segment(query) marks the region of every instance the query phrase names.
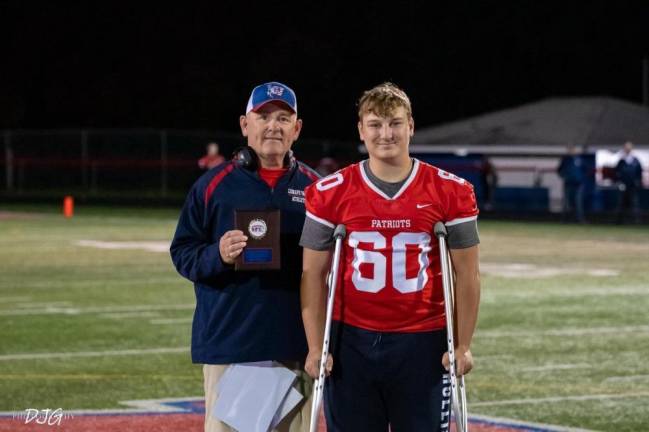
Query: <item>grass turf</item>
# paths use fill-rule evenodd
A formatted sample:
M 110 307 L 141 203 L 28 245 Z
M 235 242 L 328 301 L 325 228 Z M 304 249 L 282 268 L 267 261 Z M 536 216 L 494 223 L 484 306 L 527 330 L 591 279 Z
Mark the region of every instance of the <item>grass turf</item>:
M 55 207 L 10 208 L 29 212 L 0 219 L 0 324 L 3 331 L 0 346 L 0 411 L 29 408 L 114 408 L 123 400 L 202 395 L 201 368 L 190 363 L 188 351 L 105 356 L 2 359 L 15 354 L 118 351 L 189 347 L 193 295 L 191 285 L 175 273 L 167 253 L 130 249 L 109 250 L 78 246 L 79 240 L 118 241 L 170 241 L 178 209 L 145 210 L 112 208 L 78 208 L 75 218 L 64 220 Z M 467 377 L 469 412 L 606 431 L 643 431 L 649 423 L 649 367 L 644 358 L 649 351 L 649 277 L 646 264 L 649 253 L 649 229 L 629 227 L 481 221 L 482 298 L 480 323 L 472 346 L 477 368 Z

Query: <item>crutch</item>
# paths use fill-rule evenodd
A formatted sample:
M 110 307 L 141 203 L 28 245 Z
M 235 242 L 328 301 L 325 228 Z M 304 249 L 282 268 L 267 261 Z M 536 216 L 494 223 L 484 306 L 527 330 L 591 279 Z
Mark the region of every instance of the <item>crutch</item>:
M 447 231 L 443 222 L 437 222 L 434 227 L 434 234 L 438 238 L 444 295 L 447 333 L 447 340 L 450 368 L 449 372 L 451 384 L 451 392 L 453 413 L 455 415 L 456 427 L 457 432 L 468 432 L 466 394 L 464 376 L 457 377 L 456 368 L 454 328 L 454 298 L 455 294 L 452 264 L 446 243 Z
M 335 248 L 330 271 L 327 280 L 328 290 L 328 294 L 325 326 L 321 358 L 318 376 L 314 381 L 312 399 L 310 426 L 310 432 L 316 432 L 319 418 L 319 410 L 321 405 L 323 393 L 325 377 L 325 370 L 328 353 L 330 337 L 330 330 L 335 296 L 336 286 L 338 278 L 339 264 L 342 246 L 342 242 L 346 234 L 346 227 L 342 224 L 338 224 L 335 229 L 333 236 L 335 240 Z

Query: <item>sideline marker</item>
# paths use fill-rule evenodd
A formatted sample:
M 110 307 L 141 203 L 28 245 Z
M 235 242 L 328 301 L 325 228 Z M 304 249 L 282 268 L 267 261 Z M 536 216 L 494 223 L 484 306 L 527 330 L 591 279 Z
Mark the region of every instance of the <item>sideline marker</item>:
M 63 202 L 63 214 L 65 218 L 69 218 L 73 217 L 74 213 L 74 198 L 70 195 L 68 195 L 64 197 Z

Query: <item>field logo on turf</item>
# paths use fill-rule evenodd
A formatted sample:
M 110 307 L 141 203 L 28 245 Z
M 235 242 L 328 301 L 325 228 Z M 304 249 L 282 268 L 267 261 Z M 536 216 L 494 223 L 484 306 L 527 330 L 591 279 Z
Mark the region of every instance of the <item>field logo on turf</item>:
M 22 412 L 14 415 L 14 419 L 24 419 L 24 424 L 34 423 L 42 425 L 54 426 L 55 425 L 60 426 L 63 419 L 72 418 L 72 414 L 65 414 L 62 408 L 53 409 L 47 408 L 41 410 L 33 408 L 27 408 Z

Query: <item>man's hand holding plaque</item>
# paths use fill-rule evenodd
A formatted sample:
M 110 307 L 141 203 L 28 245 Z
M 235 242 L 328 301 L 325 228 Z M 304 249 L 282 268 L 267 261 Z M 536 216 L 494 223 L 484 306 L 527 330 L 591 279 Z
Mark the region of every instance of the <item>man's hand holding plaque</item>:
M 226 255 L 224 262 L 235 264 L 235 270 L 275 270 L 280 269 L 280 210 L 246 211 L 236 210 L 235 215 L 235 229 L 229 237 L 227 232 L 221 239 L 221 243 L 226 243 L 225 250 L 221 247 L 222 258 Z
M 219 242 L 219 249 L 222 261 L 227 264 L 231 265 L 235 263 L 235 259 L 239 256 L 247 244 L 248 237 L 240 230 L 231 230 L 226 232 L 221 238 Z

